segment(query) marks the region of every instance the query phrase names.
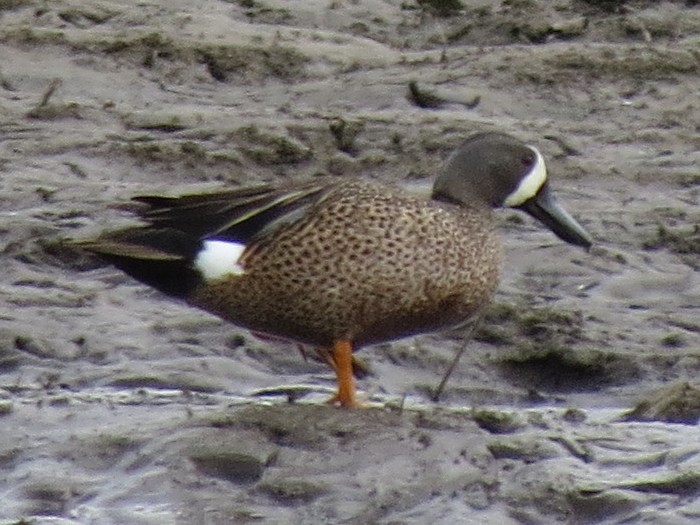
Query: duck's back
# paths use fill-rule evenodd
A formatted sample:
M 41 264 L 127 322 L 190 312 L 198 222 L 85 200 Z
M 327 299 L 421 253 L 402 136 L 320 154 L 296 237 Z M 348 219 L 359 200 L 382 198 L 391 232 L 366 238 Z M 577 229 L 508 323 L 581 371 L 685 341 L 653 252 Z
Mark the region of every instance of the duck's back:
M 247 246 L 239 262 L 240 271 L 215 280 L 203 281 L 188 298 L 191 303 L 249 329 L 316 345 L 327 346 L 340 339 L 352 340 L 358 346 L 446 328 L 465 321 L 490 299 L 496 287 L 500 262 L 500 247 L 492 222 L 491 210 L 486 207 L 466 207 L 423 200 L 371 183 L 348 182 L 337 185 L 326 193 L 297 220 L 285 224 Z

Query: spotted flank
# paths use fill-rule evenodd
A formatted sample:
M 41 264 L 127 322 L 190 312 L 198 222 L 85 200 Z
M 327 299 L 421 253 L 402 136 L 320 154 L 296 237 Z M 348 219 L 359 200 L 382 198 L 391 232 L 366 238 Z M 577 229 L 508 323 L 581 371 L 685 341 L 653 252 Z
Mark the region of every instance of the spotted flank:
M 528 173 L 523 176 L 515 190 L 505 199 L 504 206 L 511 207 L 516 207 L 521 205 L 535 196 L 546 181 L 547 177 L 546 164 L 540 152 L 535 147 L 529 147 L 536 155 L 534 163 Z
M 230 275 L 236 276 L 244 274 L 244 267 L 238 263 L 246 247 L 244 244 L 229 241 L 211 240 L 205 240 L 202 245 L 202 249 L 197 253 L 193 264 L 196 270 L 201 274 L 205 281 L 214 281 Z

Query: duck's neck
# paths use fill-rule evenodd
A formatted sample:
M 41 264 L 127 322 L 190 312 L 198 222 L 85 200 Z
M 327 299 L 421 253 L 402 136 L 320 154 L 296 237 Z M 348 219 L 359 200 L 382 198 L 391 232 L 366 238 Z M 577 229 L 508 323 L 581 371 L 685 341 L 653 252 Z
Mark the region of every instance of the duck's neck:
M 442 193 L 437 193 L 433 192 L 431 195 L 432 200 L 440 203 L 447 204 L 463 209 L 479 211 L 481 213 L 491 213 L 493 209 L 489 204 L 479 201 L 471 201 L 467 202 L 458 200 Z

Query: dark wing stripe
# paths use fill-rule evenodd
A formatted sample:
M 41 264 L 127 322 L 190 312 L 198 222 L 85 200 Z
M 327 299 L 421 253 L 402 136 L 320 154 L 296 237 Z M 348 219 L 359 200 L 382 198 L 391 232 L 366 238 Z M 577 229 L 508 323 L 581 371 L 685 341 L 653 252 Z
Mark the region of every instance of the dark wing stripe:
M 323 189 L 323 187 L 315 187 L 300 191 L 285 193 L 269 202 L 262 204 L 234 217 L 215 232 L 212 232 L 214 236 L 218 234 L 233 230 L 239 225 L 247 222 L 252 221 L 265 215 L 266 219 L 261 227 L 257 229 L 256 236 L 259 236 L 263 231 L 267 231 L 283 224 L 291 222 L 297 219 L 304 214 L 310 203 L 309 197 L 313 197 Z
M 322 198 L 327 186 L 318 183 L 292 189 L 276 188 L 265 186 L 207 194 L 197 194 L 178 197 L 141 196 L 134 199 L 150 206 L 139 215 L 146 221 L 157 228 L 170 228 L 200 238 L 218 238 L 247 243 L 253 238 L 257 239 L 303 216 L 311 205 Z
M 181 255 L 166 252 L 156 248 L 142 245 L 123 242 L 97 241 L 88 241 L 86 242 L 76 242 L 74 245 L 96 254 L 104 256 L 117 256 L 127 258 L 152 261 L 179 261 L 185 258 Z

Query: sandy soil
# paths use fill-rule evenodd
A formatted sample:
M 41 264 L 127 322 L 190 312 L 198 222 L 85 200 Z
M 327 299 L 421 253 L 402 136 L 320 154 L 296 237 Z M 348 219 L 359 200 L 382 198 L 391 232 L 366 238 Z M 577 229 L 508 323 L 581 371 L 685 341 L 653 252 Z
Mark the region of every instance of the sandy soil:
M 355 0 L 319 1 L 233 0 L 63 1 L 0 0 L 0 496 L 1 523 L 72 524 L 336 524 L 697 523 L 700 518 L 700 404 L 694 380 L 700 370 L 700 10 L 693 1 L 465 0 L 461 9 L 446 1 Z M 264 341 L 148 290 L 113 270 L 61 250 L 59 239 L 87 236 L 131 221 L 123 206 L 131 195 L 146 192 L 181 192 L 285 178 L 329 174 L 374 177 L 393 182 L 430 180 L 451 148 L 471 132 L 488 129 L 504 130 L 538 146 L 548 158 L 552 180 L 560 199 L 598 241 L 590 254 L 567 245 L 516 212 L 500 212 L 507 257 L 499 295 L 437 405 L 429 397 L 463 340 L 460 334 L 423 336 L 362 351 L 374 373 L 359 384 L 371 408 L 349 412 L 322 406 L 334 380 L 323 365 L 301 359 L 296 349 Z

